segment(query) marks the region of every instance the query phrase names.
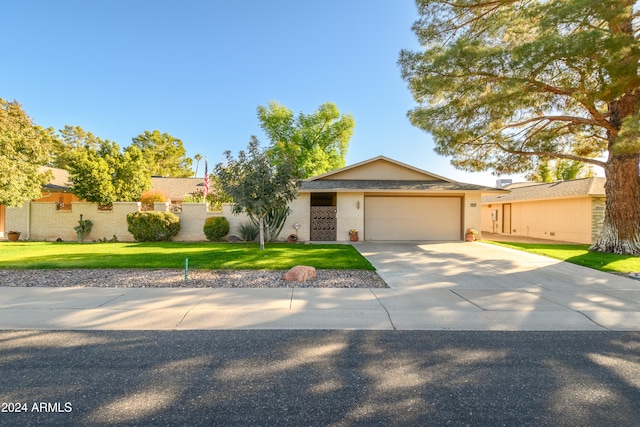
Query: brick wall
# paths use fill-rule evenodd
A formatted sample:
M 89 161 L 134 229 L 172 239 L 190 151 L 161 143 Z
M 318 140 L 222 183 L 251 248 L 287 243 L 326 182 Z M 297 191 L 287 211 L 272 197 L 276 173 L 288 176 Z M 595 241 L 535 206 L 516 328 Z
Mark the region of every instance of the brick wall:
M 591 215 L 592 224 L 591 229 L 592 243 L 596 241 L 602 229 L 605 214 L 605 210 L 606 198 L 602 197 L 603 198 L 592 198 L 592 217 Z
M 78 225 L 81 213 L 84 220 L 91 220 L 93 224 L 92 231 L 85 240 L 93 241 L 105 238 L 112 239 L 114 235 L 122 242 L 134 241 L 133 236 L 129 233 L 126 218 L 128 213 L 140 211 L 141 207 L 138 202 L 115 202 L 111 211 L 100 211 L 95 203 L 74 202 L 70 210 L 56 210 L 56 202 L 32 202 L 18 208 L 5 208 L 5 230 L 21 231 L 21 240 L 52 241 L 59 238 L 65 241 L 77 241 L 77 236 L 74 227 Z M 224 204 L 222 212 L 208 212 L 205 203 L 182 203 L 182 212 L 176 213 L 181 223 L 181 230 L 173 240 L 178 241 L 206 241 L 203 229 L 206 218 L 216 216 L 225 216 L 230 222 L 230 235 L 239 236 L 238 228 L 240 224 L 249 220 L 245 214 L 233 215 L 231 204 Z M 288 217 L 279 239 L 284 240 L 290 234 L 295 233 L 294 223 L 301 224 L 298 233 L 300 240 L 309 240 L 309 196 L 303 195 L 291 204 L 294 213 Z M 155 202 L 154 211 L 165 211 L 170 208 L 168 204 Z

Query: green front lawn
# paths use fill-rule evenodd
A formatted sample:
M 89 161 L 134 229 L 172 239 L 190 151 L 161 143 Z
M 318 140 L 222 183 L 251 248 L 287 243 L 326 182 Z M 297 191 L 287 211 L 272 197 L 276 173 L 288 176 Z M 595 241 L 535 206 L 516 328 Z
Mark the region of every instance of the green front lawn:
M 320 269 L 347 269 L 374 270 L 373 266 L 350 245 L 330 244 L 305 244 L 267 243 L 265 252 L 261 252 L 257 243 L 191 243 L 171 242 L 149 243 L 67 243 L 45 242 L 0 242 L 0 269 L 26 269 L 123 268 L 185 268 L 185 258 L 189 258 L 189 269 L 262 269 L 275 270 L 288 269 L 296 265 L 308 265 Z
M 543 244 L 504 242 L 499 242 L 483 240 L 484 242 L 517 249 L 546 256 L 553 258 L 607 272 L 618 272 L 623 273 L 636 272 L 640 272 L 640 257 L 635 256 L 608 254 L 588 251 L 589 245 L 569 244 Z

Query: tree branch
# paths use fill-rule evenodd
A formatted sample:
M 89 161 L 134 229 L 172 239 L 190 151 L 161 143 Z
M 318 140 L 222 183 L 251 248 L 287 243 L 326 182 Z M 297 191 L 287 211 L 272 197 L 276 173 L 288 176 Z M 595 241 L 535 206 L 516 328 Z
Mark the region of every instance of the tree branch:
M 579 124 L 583 124 L 597 126 L 603 126 L 598 121 L 581 117 L 564 115 L 565 116 L 542 116 L 529 119 L 519 122 L 510 124 L 505 126 L 505 128 L 509 128 L 520 127 L 530 123 L 538 123 L 544 121 L 549 122 L 559 121 L 572 123 Z

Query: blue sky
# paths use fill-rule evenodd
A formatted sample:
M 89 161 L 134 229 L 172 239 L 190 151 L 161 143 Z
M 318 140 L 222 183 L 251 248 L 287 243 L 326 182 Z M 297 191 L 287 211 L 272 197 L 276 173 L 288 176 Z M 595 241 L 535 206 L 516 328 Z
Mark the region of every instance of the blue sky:
M 342 112 L 354 115 L 356 126 L 347 157 L 347 165 L 383 155 L 458 181 L 494 186 L 496 178 L 488 173 L 464 173 L 451 167 L 448 159 L 434 154 L 431 136 L 410 125 L 405 113 L 415 105 L 397 66 L 399 50 L 419 48 L 410 27 L 418 17 L 413 0 L 326 0 L 319 2 L 293 0 L 249 1 L 198 0 L 176 1 L 111 0 L 73 1 L 30 0 L 6 2 L 3 6 L 3 65 L 0 69 L 0 98 L 19 101 L 37 124 L 59 130 L 66 124 L 78 125 L 100 137 L 128 146 L 132 137 L 155 128 L 182 140 L 189 156 L 199 153 L 208 157 L 210 166 L 222 160 L 225 149 L 235 153 L 246 147 L 251 135 L 257 135 L 265 147 L 269 143 L 259 127 L 255 107 L 277 101 L 298 113 L 312 113 L 322 102 L 334 102 Z

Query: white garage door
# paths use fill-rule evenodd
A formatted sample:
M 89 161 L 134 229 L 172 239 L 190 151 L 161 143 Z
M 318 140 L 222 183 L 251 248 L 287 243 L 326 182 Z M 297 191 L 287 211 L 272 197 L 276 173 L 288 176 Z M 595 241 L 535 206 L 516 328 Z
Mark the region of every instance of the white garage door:
M 461 198 L 455 197 L 384 197 L 370 196 L 365 198 L 365 239 L 370 240 L 461 240 Z

